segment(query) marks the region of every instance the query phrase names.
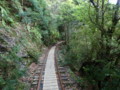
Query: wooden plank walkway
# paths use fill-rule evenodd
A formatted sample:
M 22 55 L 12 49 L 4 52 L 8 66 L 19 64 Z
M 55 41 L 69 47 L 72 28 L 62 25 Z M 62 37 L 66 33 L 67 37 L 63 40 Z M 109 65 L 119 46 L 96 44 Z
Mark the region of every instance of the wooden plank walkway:
M 53 46 L 49 52 L 46 64 L 44 78 L 43 86 L 43 90 L 59 90 L 57 78 L 56 74 L 55 65 L 55 61 L 54 57 L 56 57 L 54 55 L 56 46 Z

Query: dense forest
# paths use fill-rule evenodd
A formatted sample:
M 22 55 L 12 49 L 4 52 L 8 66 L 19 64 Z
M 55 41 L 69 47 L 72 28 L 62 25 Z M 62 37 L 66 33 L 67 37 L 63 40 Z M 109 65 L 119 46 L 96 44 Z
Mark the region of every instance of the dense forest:
M 116 3 L 111 3 L 112 0 L 0 0 L 0 90 L 29 90 L 29 86 L 21 81 L 21 78 L 26 76 L 28 68 L 31 63 L 37 63 L 40 56 L 44 47 L 48 47 L 53 45 L 60 41 L 66 41 L 62 47 L 62 54 L 63 56 L 61 60 L 63 66 L 69 66 L 73 77 L 81 88 L 83 90 L 120 90 L 120 0 L 116 0 Z

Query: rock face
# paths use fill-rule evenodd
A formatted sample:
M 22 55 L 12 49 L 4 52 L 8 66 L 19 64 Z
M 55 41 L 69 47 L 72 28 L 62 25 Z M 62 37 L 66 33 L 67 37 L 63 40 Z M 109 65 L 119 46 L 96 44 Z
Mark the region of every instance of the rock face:
M 30 56 L 35 55 L 32 57 L 36 56 L 36 52 L 39 52 L 40 49 L 38 49 L 37 44 L 37 43 L 32 41 L 32 38 L 29 31 L 27 29 L 26 31 L 25 25 L 24 25 L 20 23 L 18 24 L 16 26 L 15 25 L 13 29 L 13 27 L 9 27 L 9 30 L 8 30 L 5 28 L 0 29 L 0 53 L 5 53 L 10 51 L 14 48 L 15 51 L 17 56 L 21 58 L 26 58 Z M 30 52 L 31 55 L 29 55 L 29 50 Z M 31 51 L 37 51 L 35 52 L 31 53 L 33 52 Z
M 5 32 L 0 32 L 1 36 L 0 37 L 0 53 L 4 53 L 7 52 L 12 48 L 17 45 L 17 43 L 20 38 L 11 36 L 10 37 L 9 33 Z M 23 46 L 21 44 L 19 52 L 17 52 L 17 56 L 22 57 L 27 57 L 27 54 Z M 1 35 L 1 33 L 2 33 L 2 34 Z M 7 35 L 6 36 L 6 34 L 7 34 Z
M 19 80 L 20 82 L 24 80 L 21 80 L 22 76 L 25 77 L 26 74 L 28 74 L 27 72 L 29 68 L 27 67 L 32 63 L 33 63 L 32 66 L 38 66 L 32 62 L 36 62 L 38 59 L 39 54 L 40 56 L 40 46 L 39 48 L 40 44 L 38 42 L 34 41 L 33 42 L 33 38 L 32 34 L 34 33 L 29 32 L 26 28 L 26 26 L 20 23 L 17 23 L 17 25 L 13 27 L 9 26 L 7 26 L 1 29 L 0 27 L 0 75 L 1 77 L 10 78 L 13 76 L 11 75 L 13 74 L 14 77 L 14 71 L 15 73 L 18 78 L 17 77 L 16 81 Z M 29 86 L 30 84 L 29 83 L 25 83 L 26 87 L 27 85 Z M 19 77 L 20 75 L 17 74 L 21 74 L 21 76 L 19 79 L 18 75 Z M 5 72 L 5 76 L 4 74 L 3 72 Z M 2 90 L 1 88 L 0 86 L 0 90 Z M 26 89 L 24 90 L 28 90 L 30 89 Z M 37 79 L 36 76 L 35 79 Z M 14 78 L 10 79 L 13 80 L 13 79 Z M 26 78 L 25 80 L 27 81 Z M 12 74 L 10 73 L 12 72 Z M 37 73 L 39 73 L 38 71 Z
M 28 55 L 24 47 L 22 46 L 21 45 L 19 52 L 18 51 L 17 56 L 21 57 L 25 57 L 23 58 L 28 57 Z
M 9 45 L 6 46 L 11 47 L 15 46 L 15 41 L 16 43 L 15 37 L 12 37 L 5 35 L 4 34 L 1 38 Z
M 0 53 L 4 53 L 9 51 L 10 49 L 10 48 L 14 47 L 16 43 L 15 44 L 16 40 L 15 42 L 15 37 L 10 36 L 10 34 L 4 29 L 0 29 Z

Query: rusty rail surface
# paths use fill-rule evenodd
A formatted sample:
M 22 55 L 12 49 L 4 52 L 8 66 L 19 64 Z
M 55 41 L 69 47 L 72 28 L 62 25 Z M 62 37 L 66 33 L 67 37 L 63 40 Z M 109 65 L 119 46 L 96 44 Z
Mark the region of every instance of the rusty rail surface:
M 61 90 L 65 90 L 62 84 L 62 79 L 61 81 L 60 73 L 58 67 L 58 62 L 57 58 L 59 45 L 60 45 L 64 42 L 63 41 L 56 44 L 55 54 L 54 52 L 55 59 L 55 63 L 56 69 L 58 80 L 59 89 Z

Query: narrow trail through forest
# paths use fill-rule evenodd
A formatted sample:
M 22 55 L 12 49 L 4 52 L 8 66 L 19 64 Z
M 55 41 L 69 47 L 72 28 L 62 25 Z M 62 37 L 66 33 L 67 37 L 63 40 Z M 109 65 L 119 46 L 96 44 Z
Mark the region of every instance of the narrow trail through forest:
M 54 55 L 56 46 L 53 46 L 49 52 L 47 59 L 47 60 L 45 68 L 44 81 L 43 86 L 43 90 L 59 90 L 58 85 L 56 72 L 55 67 L 55 60 Z

